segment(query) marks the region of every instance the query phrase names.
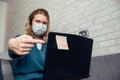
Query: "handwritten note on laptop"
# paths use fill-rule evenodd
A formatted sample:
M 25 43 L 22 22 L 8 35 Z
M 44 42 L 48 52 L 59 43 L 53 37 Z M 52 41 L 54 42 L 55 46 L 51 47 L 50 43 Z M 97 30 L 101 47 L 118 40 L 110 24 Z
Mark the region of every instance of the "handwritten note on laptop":
M 69 50 L 68 46 L 67 37 L 65 36 L 56 35 L 56 40 L 58 49 Z

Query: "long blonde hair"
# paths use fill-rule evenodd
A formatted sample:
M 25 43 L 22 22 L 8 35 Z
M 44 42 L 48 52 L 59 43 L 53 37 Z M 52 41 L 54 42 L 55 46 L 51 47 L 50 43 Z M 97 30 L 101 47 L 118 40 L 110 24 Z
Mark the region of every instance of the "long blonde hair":
M 36 38 L 36 35 L 33 33 L 32 28 L 32 21 L 35 16 L 35 15 L 40 14 L 41 14 L 47 17 L 48 21 L 47 27 L 48 25 L 47 31 L 43 34 L 45 35 L 41 36 L 41 40 L 42 38 L 45 42 L 47 40 L 48 32 L 49 32 L 50 22 L 49 16 L 48 12 L 44 9 L 37 9 L 35 10 L 29 15 L 28 20 L 25 26 L 25 28 L 26 34 L 32 36 L 34 38 Z

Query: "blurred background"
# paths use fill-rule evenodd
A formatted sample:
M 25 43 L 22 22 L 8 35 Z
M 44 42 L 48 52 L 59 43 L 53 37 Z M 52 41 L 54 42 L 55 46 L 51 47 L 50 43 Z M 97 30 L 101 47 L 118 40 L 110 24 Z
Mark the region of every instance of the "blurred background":
M 21 34 L 20 35 L 25 33 L 25 25 L 27 21 L 29 14 L 34 10 L 38 8 L 44 8 L 49 12 L 50 16 L 50 26 L 50 31 L 61 32 L 79 35 L 94 39 L 93 49 L 92 54 L 92 56 L 97 56 L 108 55 L 113 54 L 120 53 L 120 0 L 0 0 L 0 46 L 0 58 L 4 58 L 9 59 L 8 55 L 7 51 L 8 53 L 7 43 L 10 38 L 14 37 L 19 34 Z

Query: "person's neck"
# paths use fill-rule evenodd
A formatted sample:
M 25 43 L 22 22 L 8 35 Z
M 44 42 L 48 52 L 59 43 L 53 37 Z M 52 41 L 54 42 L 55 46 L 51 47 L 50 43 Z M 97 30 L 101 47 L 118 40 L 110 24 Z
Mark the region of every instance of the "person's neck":
M 41 40 L 43 39 L 39 36 L 35 36 L 35 39 L 39 39 Z

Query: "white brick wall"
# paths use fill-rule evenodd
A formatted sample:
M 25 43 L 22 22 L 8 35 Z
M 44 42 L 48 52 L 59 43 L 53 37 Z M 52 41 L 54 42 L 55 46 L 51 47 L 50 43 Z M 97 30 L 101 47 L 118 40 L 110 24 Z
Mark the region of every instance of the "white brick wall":
M 118 45 L 119 46 L 115 45 L 117 46 L 108 47 L 108 53 L 111 54 L 116 53 L 120 53 L 120 46 Z
M 120 31 L 116 31 L 118 32 L 114 32 L 112 33 L 107 35 L 107 36 L 109 40 L 112 39 L 119 39 L 120 37 Z
M 98 43 L 99 47 L 102 48 L 106 48 L 112 46 L 113 46 L 117 43 L 116 42 L 115 40 L 106 40 L 106 41 Z
M 107 36 L 99 36 L 94 38 L 94 43 L 98 43 L 107 41 Z
M 66 1 L 64 0 L 64 3 L 67 5 L 61 4 L 64 5 L 64 9 L 65 14 L 62 14 L 62 10 L 59 10 L 61 11 L 57 14 L 61 14 L 65 16 L 60 18 L 64 18 L 67 17 L 66 20 L 61 19 L 59 20 L 61 23 L 56 24 L 56 26 L 54 28 L 54 31 L 59 30 L 57 31 L 63 32 L 61 31 L 65 32 L 78 34 L 78 32 L 84 29 L 88 29 L 89 31 L 89 37 L 94 39 L 93 54 L 93 56 L 104 55 L 112 54 L 116 53 L 120 53 L 119 47 L 120 45 L 120 26 L 120 2 L 117 0 L 79 0 L 75 1 L 75 0 Z M 56 29 L 55 28 L 57 25 L 61 25 L 60 27 Z M 62 25 L 62 21 L 64 24 L 66 21 L 66 24 Z M 67 23 L 68 20 L 72 22 Z M 56 10 L 58 9 L 56 5 Z M 72 7 L 69 6 L 73 5 L 72 6 Z M 55 17 L 53 16 L 52 16 L 53 18 Z M 52 24 L 54 24 L 53 22 Z M 57 21 L 57 18 L 56 19 Z
M 117 41 L 117 45 L 118 43 L 120 46 L 120 39 L 118 39 Z
M 114 26 L 115 30 L 116 31 L 120 31 L 120 25 L 119 24 Z
M 97 56 L 106 55 L 110 54 L 107 52 L 107 48 L 99 48 L 95 49 L 91 52 L 93 52 L 92 56 Z
M 10 27 L 11 25 L 11 30 L 7 30 L 9 31 L 6 33 L 6 36 L 13 37 L 14 34 L 16 33 L 20 33 L 23 29 L 24 28 L 17 28 L 17 32 L 15 28 L 17 26 L 19 27 L 24 25 L 24 23 L 23 23 L 25 20 L 27 15 L 34 9 L 41 7 L 46 9 L 49 11 L 51 20 L 51 31 L 55 31 L 69 33 L 77 34 L 78 35 L 80 30 L 88 29 L 89 31 L 89 37 L 94 39 L 93 54 L 92 54 L 93 56 L 106 55 L 111 54 L 120 53 L 120 1 L 118 0 L 35 0 L 37 1 L 32 0 L 28 0 L 26 4 L 24 0 L 14 0 L 10 1 L 8 0 L 8 10 L 9 12 L 7 21 L 8 19 L 7 27 Z M 15 33 L 13 33 L 11 32 L 15 31 Z M 14 15 L 14 13 L 16 14 L 18 15 Z M 7 34 L 9 33 L 11 33 L 12 34 Z M 13 24 L 14 23 L 16 24 Z

